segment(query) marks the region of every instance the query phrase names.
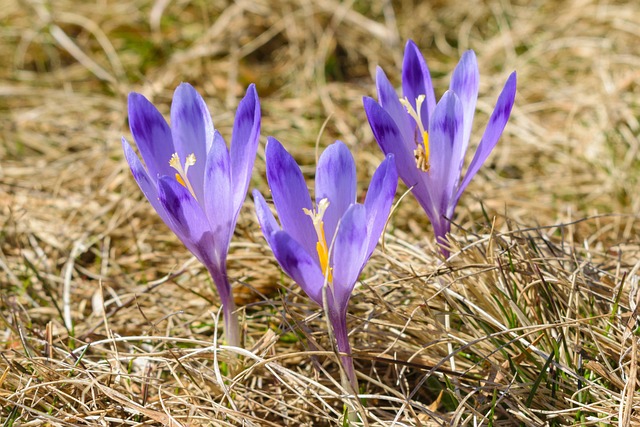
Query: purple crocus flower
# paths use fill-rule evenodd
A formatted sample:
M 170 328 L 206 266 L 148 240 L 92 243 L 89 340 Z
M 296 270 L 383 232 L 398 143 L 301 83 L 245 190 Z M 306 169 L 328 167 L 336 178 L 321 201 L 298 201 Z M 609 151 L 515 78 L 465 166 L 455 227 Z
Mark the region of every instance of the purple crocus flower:
M 338 141 L 328 147 L 321 156 L 317 167 L 315 185 L 316 202 L 314 208 L 304 179 L 300 169 L 293 158 L 276 139 L 269 137 L 266 148 L 266 166 L 267 178 L 281 226 L 277 222 L 259 191 L 253 190 L 257 216 L 266 239 L 282 269 L 303 289 L 312 300 L 324 308 L 323 289 L 326 283 L 326 307 L 336 338 L 338 350 L 343 353 L 350 354 L 346 318 L 348 302 L 352 291 L 361 271 L 370 257 L 382 232 L 390 211 L 397 185 L 397 173 L 392 154 L 388 155 L 375 172 L 363 204 L 356 203 L 356 173 L 354 160 L 346 145 Z M 352 386 L 356 385 L 352 358 L 343 356 L 342 363 Z
M 437 243 L 446 244 L 445 236 L 450 230 L 450 222 L 461 195 L 494 148 L 506 125 L 514 102 L 516 87 L 516 73 L 512 73 L 507 80 L 473 158 L 462 180 L 460 179 L 469 142 L 478 93 L 479 74 L 475 53 L 471 50 L 464 53 L 453 73 L 449 89 L 436 104 L 430 73 L 424 58 L 413 41 L 409 40 L 406 45 L 402 73 L 402 84 L 403 98 L 399 98 L 382 69 L 378 68 L 376 77 L 378 97 L 378 102 L 368 97 L 364 97 L 364 107 L 376 140 L 385 154 L 394 153 L 400 177 L 410 189 L 427 214 L 433 226 Z M 448 257 L 448 251 L 441 245 L 441 252 Z
M 171 128 L 155 107 L 142 94 L 130 93 L 128 100 L 130 129 L 146 166 L 144 166 L 127 141 L 122 138 L 122 146 L 133 175 L 143 193 L 163 220 L 185 245 L 207 268 L 217 287 L 223 308 L 226 340 L 229 345 L 239 346 L 239 327 L 231 288 L 226 269 L 227 254 L 239 212 L 245 198 L 257 150 L 261 116 L 259 99 L 254 85 L 250 85 L 236 112 L 230 149 L 228 150 L 224 139 L 214 128 L 209 111 L 203 99 L 191 85 L 182 82 L 176 89 L 171 107 Z

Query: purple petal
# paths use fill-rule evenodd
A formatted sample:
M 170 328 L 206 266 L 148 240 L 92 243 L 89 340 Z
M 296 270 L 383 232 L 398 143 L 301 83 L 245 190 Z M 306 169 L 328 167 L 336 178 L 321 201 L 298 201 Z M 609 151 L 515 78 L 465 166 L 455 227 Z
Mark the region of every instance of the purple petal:
M 403 93 L 415 110 L 416 106 L 416 99 L 421 95 L 425 95 L 426 98 L 420 112 L 422 120 L 423 126 L 428 129 L 430 117 L 433 113 L 436 103 L 435 96 L 429 69 L 423 56 L 416 45 L 412 40 L 408 40 L 406 44 L 402 69 L 402 81 Z
M 272 240 L 274 233 L 281 230 L 273 214 L 267 205 L 265 200 L 261 193 L 256 188 L 252 193 L 253 195 L 256 214 L 262 231 L 270 247 L 274 245 Z
M 130 129 L 134 139 L 151 177 L 155 177 L 163 175 L 172 175 L 176 172 L 168 165 L 172 155 L 175 151 L 170 128 L 161 114 L 143 95 L 133 92 L 128 95 L 128 108 Z
M 377 67 L 376 81 L 379 103 L 382 107 L 391 117 L 402 134 L 403 138 L 396 143 L 401 144 L 406 144 L 406 148 L 411 147 L 415 140 L 416 124 L 414 120 L 409 115 L 405 107 L 400 102 L 396 91 L 389 81 L 383 70 L 379 67 Z
M 333 245 L 332 258 L 332 267 L 334 296 L 338 304 L 346 304 L 351 294 L 351 292 L 366 261 L 367 249 L 368 250 L 366 209 L 364 205 L 358 204 L 353 204 L 347 211 L 340 222 Z
M 251 84 L 248 88 L 245 96 L 239 104 L 236 112 L 232 136 L 232 140 L 230 152 L 232 180 L 234 187 L 233 207 L 236 215 L 241 207 L 246 195 L 247 190 L 251 177 L 251 173 L 255 159 L 259 139 L 261 118 L 260 103 L 254 84 Z
M 213 246 L 213 238 L 207 218 L 201 207 L 191 193 L 172 177 L 164 176 L 158 180 L 158 194 L 160 202 L 167 212 L 170 226 L 174 232 L 190 251 L 206 266 L 212 266 L 212 261 L 217 262 L 221 260 L 212 258 Z
M 272 249 L 276 259 L 286 274 L 290 276 L 305 292 L 314 301 L 322 307 L 322 289 L 325 281 L 319 266 L 315 260 L 308 254 L 304 248 L 285 231 L 276 231 L 272 237 Z
M 464 161 L 464 153 L 466 152 L 469 142 L 478 95 L 479 79 L 479 72 L 475 53 L 471 50 L 464 53 L 454 71 L 451 82 L 450 88 L 458 97 L 462 103 L 463 108 L 464 124 L 463 142 L 461 149 L 463 152 L 460 158 Z M 463 167 L 461 163 L 460 169 Z
M 322 199 L 327 198 L 330 203 L 323 218 L 325 234 L 329 240 L 334 234 L 339 220 L 350 205 L 356 202 L 356 172 L 354 159 L 346 145 L 340 141 L 336 141 L 325 150 L 320 157 L 317 167 L 315 185 L 316 207 Z
M 455 92 L 447 91 L 435 107 L 429 132 L 430 170 L 428 174 L 432 199 L 435 204 L 439 220 L 442 215 L 450 215 L 449 211 L 454 195 L 454 190 L 459 180 L 460 174 L 459 168 L 461 153 L 459 148 L 462 144 L 463 128 L 463 112 L 461 103 Z
M 208 219 L 213 236 L 216 242 L 216 247 L 221 252 L 218 257 L 226 255 L 236 219 L 232 210 L 232 187 L 230 159 L 226 144 L 219 132 L 215 131 L 214 139 L 206 159 L 206 167 L 204 179 L 204 197 L 201 204 Z
M 390 212 L 397 186 L 398 177 L 393 154 L 389 154 L 376 170 L 372 178 L 364 203 L 366 209 L 368 242 L 366 257 L 370 257 L 379 239 Z
M 198 200 L 202 200 L 205 168 L 206 164 L 206 154 L 210 149 L 213 139 L 213 125 L 209 111 L 203 99 L 193 87 L 186 83 L 182 83 L 176 88 L 171 107 L 171 127 L 174 144 L 182 165 L 189 154 L 194 154 L 196 158 L 195 164 L 189 167 L 188 178 L 192 185 Z
M 378 143 L 382 150 L 386 155 L 393 154 L 399 176 L 408 187 L 413 187 L 413 193 L 423 208 L 431 218 L 435 213 L 431 199 L 430 189 L 426 184 L 428 179 L 428 175 L 417 168 L 413 151 L 416 146 L 414 142 L 410 150 L 398 142 L 402 137 L 395 123 L 386 111 L 371 98 L 366 97 L 363 99 L 365 111 L 374 135 Z
M 400 175 L 408 186 L 414 185 L 420 180 L 415 162 L 413 151 L 415 148 L 415 142 L 411 141 L 411 146 L 403 142 L 403 137 L 397 125 L 387 111 L 371 98 L 365 96 L 363 100 L 365 111 L 374 136 L 380 147 L 385 154 L 394 154 Z
M 514 103 L 516 91 L 516 74 L 514 71 L 509 77 L 499 97 L 495 108 L 490 118 L 484 133 L 474 157 L 469 166 L 462 182 L 458 189 L 456 197 L 456 203 L 467 186 L 473 177 L 484 163 L 497 143 L 503 131 L 510 116 L 512 108 Z
M 317 238 L 311 218 L 303 212 L 303 208 L 311 210 L 312 206 L 308 190 L 301 171 L 294 159 L 275 138 L 269 137 L 267 142 L 265 155 L 266 159 L 266 170 L 268 183 L 271 190 L 274 203 L 283 229 L 304 247 L 308 254 L 316 259 L 316 246 Z
M 122 140 L 122 147 L 127 161 L 133 176 L 139 187 L 152 206 L 161 217 L 165 223 L 170 226 L 169 218 L 164 208 L 159 202 L 157 184 L 155 180 L 152 180 L 138 157 L 124 137 Z

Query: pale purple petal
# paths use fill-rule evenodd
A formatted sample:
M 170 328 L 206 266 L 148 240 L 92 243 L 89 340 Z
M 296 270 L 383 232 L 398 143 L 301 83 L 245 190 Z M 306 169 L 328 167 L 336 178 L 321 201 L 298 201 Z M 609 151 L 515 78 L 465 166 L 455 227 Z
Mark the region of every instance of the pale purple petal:
M 479 72 L 475 53 L 471 50 L 464 53 L 454 71 L 450 84 L 450 88 L 458 97 L 462 103 L 463 108 L 464 124 L 463 143 L 461 147 L 462 152 L 461 161 L 464 161 L 464 154 L 468 147 L 477 100 L 479 84 Z M 458 166 L 461 170 L 463 165 Z
M 216 248 L 221 252 L 221 256 L 226 256 L 231 236 L 235 227 L 235 217 L 231 205 L 233 190 L 231 178 L 231 168 L 229 154 L 226 144 L 219 132 L 215 131 L 213 143 L 207 155 L 204 182 L 204 199 L 201 204 L 207 216 L 211 230 L 216 241 Z
M 356 200 L 356 171 L 354 159 L 346 145 L 340 141 L 336 141 L 325 150 L 320 157 L 317 167 L 315 183 L 316 207 L 323 198 L 329 199 L 329 205 L 323 218 L 325 234 L 328 240 L 334 235 L 338 221 L 346 211 Z
M 139 187 L 153 207 L 167 225 L 170 225 L 169 220 L 164 208 L 160 203 L 158 199 L 158 193 L 156 179 L 152 179 L 125 138 L 122 138 L 122 147 L 127 161 L 133 176 Z
M 391 117 L 395 123 L 403 137 L 402 139 L 397 141 L 397 144 L 404 145 L 408 149 L 414 144 L 416 133 L 416 123 L 409 115 L 405 107 L 400 103 L 398 95 L 396 91 L 389 81 L 383 70 L 378 66 L 376 76 L 376 83 L 378 96 L 380 105 Z
M 463 119 L 462 106 L 456 94 L 451 91 L 447 91 L 437 105 L 434 111 L 429 132 L 430 169 L 428 173 L 429 183 L 432 199 L 435 204 L 438 216 L 445 214 L 454 196 L 454 191 L 460 176 L 460 171 L 458 167 L 461 154 L 459 148 L 462 143 L 463 127 Z
M 368 240 L 366 258 L 370 257 L 381 235 L 390 212 L 397 186 L 398 177 L 393 154 L 389 154 L 376 170 L 372 178 L 364 203 L 366 209 L 367 221 L 367 230 Z
M 371 98 L 365 97 L 363 100 L 366 114 L 376 140 L 382 150 L 386 155 L 393 154 L 399 176 L 408 187 L 413 187 L 412 192 L 430 217 L 435 214 L 429 188 L 426 184 L 428 177 L 426 173 L 421 171 L 417 168 L 413 151 L 415 148 L 415 143 L 411 149 L 407 149 L 397 141 L 402 137 L 396 125 L 387 112 L 377 103 Z
M 314 301 L 322 307 L 322 290 L 325 280 L 320 268 L 316 261 L 307 252 L 304 248 L 285 231 L 276 231 L 272 237 L 272 249 L 276 259 L 286 274 L 290 276 L 305 292 Z
M 399 174 L 407 186 L 413 186 L 420 180 L 419 171 L 415 163 L 413 151 L 415 148 L 415 142 L 409 150 L 402 142 L 403 138 L 395 122 L 385 109 L 383 109 L 374 99 L 365 96 L 363 100 L 365 111 L 374 136 L 380 147 L 385 154 L 394 154 Z
M 202 262 L 207 266 L 211 266 L 213 261 L 220 261 L 212 258 L 213 248 L 213 238 L 207 218 L 201 207 L 189 191 L 185 188 L 172 177 L 165 176 L 158 179 L 158 197 L 167 214 L 170 226 L 174 232 L 191 252 Z
M 265 151 L 267 180 L 272 193 L 273 200 L 283 229 L 302 245 L 310 256 L 317 258 L 316 245 L 317 239 L 311 218 L 302 209 L 312 210 L 311 200 L 302 172 L 293 158 L 275 138 L 269 137 L 267 143 Z
M 337 301 L 346 303 L 362 269 L 366 261 L 367 250 L 368 246 L 366 209 L 364 205 L 358 204 L 353 204 L 347 211 L 341 220 L 333 243 L 332 260 L 332 267 L 334 295 Z
M 247 190 L 251 177 L 251 173 L 255 159 L 259 139 L 261 118 L 260 103 L 254 84 L 251 84 L 248 88 L 245 96 L 239 104 L 236 112 L 230 149 L 232 181 L 234 184 L 233 206 L 236 216 L 239 211 L 245 198 Z
M 421 115 L 423 126 L 428 129 L 430 119 L 436 104 L 435 96 L 429 69 L 423 56 L 416 45 L 412 40 L 408 40 L 406 44 L 402 69 L 402 82 L 403 94 L 415 109 L 417 97 L 424 94 L 426 98 L 421 109 Z
M 270 247 L 274 245 L 272 239 L 275 232 L 282 230 L 281 229 L 273 214 L 267 205 L 265 200 L 261 193 L 255 188 L 252 193 L 253 195 L 256 214 L 261 229 Z
M 206 155 L 212 144 L 214 132 L 213 125 L 209 111 L 204 101 L 200 95 L 190 84 L 182 83 L 176 88 L 171 107 L 171 127 L 174 145 L 183 166 L 187 156 L 194 154 L 196 158 L 195 164 L 190 167 L 187 176 L 193 187 L 198 200 L 202 200 L 204 171 L 206 166 Z
M 498 99 L 496 106 L 493 111 L 473 159 L 468 168 L 464 178 L 457 191 L 456 202 L 466 188 L 473 177 L 478 171 L 489 155 L 497 143 L 503 131 L 510 116 L 512 108 L 514 103 L 516 91 L 516 73 L 514 72 L 509 77 Z
M 163 117 L 153 104 L 148 101 L 143 95 L 133 92 L 128 97 L 129 124 L 134 139 L 147 168 L 149 175 L 154 178 L 160 175 L 172 175 L 176 172 L 169 165 L 170 158 L 175 151 L 173 144 L 171 130 Z

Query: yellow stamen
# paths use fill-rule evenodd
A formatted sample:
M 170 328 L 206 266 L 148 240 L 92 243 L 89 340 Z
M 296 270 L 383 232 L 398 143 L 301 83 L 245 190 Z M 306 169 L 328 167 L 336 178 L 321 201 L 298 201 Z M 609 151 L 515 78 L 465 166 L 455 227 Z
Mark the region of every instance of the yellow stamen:
M 193 153 L 187 156 L 184 167 L 181 165 L 179 157 L 177 153 L 174 153 L 169 161 L 169 165 L 177 171 L 175 175 L 176 180 L 184 187 L 187 188 L 194 198 L 196 198 L 195 193 L 191 184 L 188 179 L 187 174 L 188 170 L 190 166 L 195 164 L 196 158 Z
M 420 113 L 421 111 L 422 105 L 426 98 L 425 95 L 419 95 L 416 101 L 416 108 L 414 108 L 406 97 L 400 99 L 400 103 L 404 106 L 408 113 L 414 120 L 418 126 L 419 134 L 416 134 L 415 140 L 416 148 L 414 151 L 414 156 L 416 160 L 416 165 L 421 171 L 428 172 L 430 168 L 429 159 L 429 149 L 428 132 L 425 130 Z M 421 141 L 418 135 L 421 135 Z
M 311 217 L 318 240 L 316 244 L 316 249 L 318 256 L 322 273 L 326 277 L 328 282 L 332 283 L 332 268 L 329 267 L 329 247 L 328 247 L 324 230 L 324 223 L 322 219 L 326 210 L 329 205 L 329 202 L 327 198 L 320 200 L 317 206 L 317 211 L 307 209 L 303 207 L 303 212 L 307 215 Z
M 184 187 L 186 188 L 187 187 L 186 184 L 180 175 L 181 174 L 176 173 L 175 175 L 175 179 Z
M 418 145 L 414 151 L 414 155 L 416 162 L 417 167 L 424 172 L 428 172 L 430 170 L 429 157 L 428 132 L 423 132 L 423 143 Z
M 423 139 L 423 144 L 425 151 L 425 155 L 428 160 L 429 156 L 429 137 L 427 132 L 425 131 L 424 130 L 422 135 Z

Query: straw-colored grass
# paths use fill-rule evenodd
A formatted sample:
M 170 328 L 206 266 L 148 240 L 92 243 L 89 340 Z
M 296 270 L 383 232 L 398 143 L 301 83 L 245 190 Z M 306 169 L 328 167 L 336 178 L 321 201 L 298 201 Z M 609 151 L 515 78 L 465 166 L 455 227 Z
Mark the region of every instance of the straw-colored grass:
M 450 2 L 330 0 L 216 1 L 117 0 L 101 2 L 6 0 L 0 2 L 0 381 L 0 426 L 233 425 L 260 426 L 341 425 L 347 407 L 358 414 L 357 425 L 413 426 L 440 425 L 640 425 L 640 394 L 638 325 L 640 261 L 639 216 L 640 4 L 595 0 Z M 143 92 L 167 117 L 173 90 L 180 81 L 189 81 L 202 93 L 223 136 L 230 134 L 234 109 L 247 84 L 255 81 L 262 101 L 263 131 L 252 186 L 265 191 L 264 141 L 269 134 L 284 142 L 312 180 L 318 140 L 321 149 L 339 137 L 350 146 L 358 162 L 360 195 L 382 156 L 372 136 L 361 104 L 362 95 L 375 95 L 373 74 L 379 64 L 397 85 L 405 39 L 414 38 L 429 62 L 438 96 L 447 88 L 451 72 L 462 52 L 472 47 L 478 55 L 482 81 L 472 144 L 476 144 L 505 79 L 513 69 L 519 74 L 516 106 L 500 143 L 461 201 L 451 236 L 452 257 L 445 262 L 435 248 L 429 222 L 410 195 L 401 201 L 351 300 L 348 319 L 360 387 L 358 400 L 341 388 L 339 364 L 323 313 L 279 269 L 259 231 L 250 199 L 246 201 L 232 245 L 229 266 L 240 308 L 245 350 L 223 346 L 216 291 L 205 271 L 169 231 L 139 191 L 121 154 L 120 136 L 128 137 L 126 96 L 129 91 Z

